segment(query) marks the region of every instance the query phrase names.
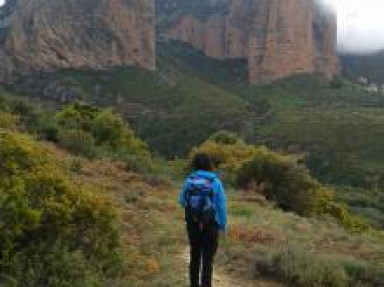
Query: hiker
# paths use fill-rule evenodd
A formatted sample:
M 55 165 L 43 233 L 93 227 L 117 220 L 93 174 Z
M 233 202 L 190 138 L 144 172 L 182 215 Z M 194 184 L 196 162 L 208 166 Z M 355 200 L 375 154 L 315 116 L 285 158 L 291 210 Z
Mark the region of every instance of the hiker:
M 189 268 L 190 278 L 190 287 L 212 287 L 213 262 L 218 246 L 219 233 L 225 232 L 227 218 L 226 199 L 223 186 L 221 181 L 213 170 L 212 163 L 208 155 L 204 154 L 196 154 L 192 163 L 193 171 L 187 178 L 179 197 L 179 201 L 182 207 L 185 208 L 185 217 L 190 246 L 190 264 Z M 201 274 L 201 286 L 200 283 L 200 269 L 202 269 Z

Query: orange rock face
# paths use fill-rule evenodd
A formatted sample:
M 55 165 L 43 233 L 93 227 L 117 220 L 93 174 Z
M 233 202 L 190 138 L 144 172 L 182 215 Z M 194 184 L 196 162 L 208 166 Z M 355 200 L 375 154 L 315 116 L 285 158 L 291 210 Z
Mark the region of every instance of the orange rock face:
M 189 43 L 195 48 L 203 51 L 207 56 L 219 59 L 240 58 L 248 58 L 249 78 L 249 83 L 268 83 L 297 74 L 319 74 L 330 80 L 337 72 L 336 39 L 336 20 L 334 16 L 325 14 L 317 5 L 314 0 L 220 0 L 228 6 L 225 12 L 214 13 L 202 19 L 191 13 L 184 13 L 166 32 L 171 39 Z M 200 5 L 204 5 L 204 0 L 200 0 Z
M 34 71 L 51 71 L 68 68 L 81 69 L 106 69 L 117 66 L 126 65 L 133 65 L 148 69 L 155 69 L 155 17 L 154 0 L 18 0 L 2 43 L 0 45 L 0 77 L 10 79 L 12 74 L 24 75 Z

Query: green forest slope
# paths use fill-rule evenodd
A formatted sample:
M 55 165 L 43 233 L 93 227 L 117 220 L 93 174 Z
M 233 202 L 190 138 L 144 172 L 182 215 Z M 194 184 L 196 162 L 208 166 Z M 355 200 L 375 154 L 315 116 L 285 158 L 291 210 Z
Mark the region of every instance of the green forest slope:
M 341 55 L 341 61 L 342 67 L 345 75 L 349 77 L 355 81 L 360 77 L 364 77 L 375 83 L 380 84 L 384 84 L 384 51 L 379 52 L 367 55 Z
M 234 131 L 248 142 L 265 145 L 280 152 L 300 154 L 303 161 L 321 181 L 336 186 L 340 198 L 350 204 L 356 212 L 368 217 L 376 224 L 382 224 L 384 196 L 382 191 L 384 186 L 384 140 L 383 125 L 384 96 L 380 93 L 368 93 L 347 80 L 337 79 L 330 84 L 309 76 L 302 76 L 284 80 L 272 85 L 262 86 L 250 86 L 245 83 L 246 75 L 245 62 L 240 60 L 220 61 L 210 59 L 185 45 L 175 43 L 167 44 L 161 43 L 158 47 L 158 71 L 151 72 L 130 68 L 124 68 L 110 72 L 96 72 L 64 71 L 51 75 L 47 75 L 44 81 L 58 85 L 58 90 L 70 87 L 78 92 L 80 100 L 102 106 L 112 106 L 129 121 L 139 136 L 148 143 L 152 151 L 167 158 L 182 157 L 188 154 L 190 149 L 203 141 L 214 132 L 221 130 Z M 39 83 L 41 78 L 19 84 L 29 87 L 28 95 L 39 95 L 39 88 L 31 89 L 31 83 Z M 56 91 L 52 89 L 52 98 Z

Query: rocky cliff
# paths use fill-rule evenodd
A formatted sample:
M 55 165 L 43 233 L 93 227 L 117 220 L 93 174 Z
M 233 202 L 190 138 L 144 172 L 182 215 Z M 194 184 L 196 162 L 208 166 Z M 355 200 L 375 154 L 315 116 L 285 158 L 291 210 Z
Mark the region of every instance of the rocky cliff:
M 95 69 L 107 69 L 115 66 L 126 65 L 134 65 L 149 69 L 155 69 L 155 13 L 154 0 L 8 0 L 12 5 L 5 6 L 0 12 L 0 81 L 12 81 L 13 76 L 26 74 L 36 71 L 49 71 L 66 68 Z
M 187 1 L 159 0 L 163 11 L 168 9 L 167 14 L 173 15 L 162 30 L 168 38 L 188 43 L 194 47 L 204 52 L 207 56 L 219 59 L 238 58 L 248 58 L 249 83 L 269 83 L 282 78 L 303 73 L 316 73 L 331 79 L 337 72 L 336 39 L 336 20 L 333 15 L 325 14 L 314 0 L 201 0 Z
M 189 43 L 210 57 L 221 59 L 243 58 L 248 60 L 249 79 L 250 83 L 269 83 L 281 78 L 301 73 L 318 73 L 330 79 L 337 71 L 337 61 L 335 52 L 336 38 L 336 22 L 334 17 L 323 13 L 316 5 L 317 0 L 7 0 L 7 4 L 0 9 L 0 81 L 12 82 L 15 76 L 30 74 L 37 71 L 53 71 L 66 68 L 103 70 L 117 66 L 133 65 L 148 69 L 155 69 L 155 1 L 157 6 L 158 32 L 168 38 Z

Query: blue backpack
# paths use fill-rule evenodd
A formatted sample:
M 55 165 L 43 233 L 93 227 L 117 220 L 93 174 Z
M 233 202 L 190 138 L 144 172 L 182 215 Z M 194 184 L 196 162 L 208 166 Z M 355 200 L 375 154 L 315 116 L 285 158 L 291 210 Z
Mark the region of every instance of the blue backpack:
M 216 210 L 213 201 L 214 191 L 214 187 L 213 189 L 215 178 L 209 178 L 203 177 L 196 175 L 192 175 L 187 179 L 186 200 L 186 215 L 187 221 L 191 221 L 200 225 L 207 225 L 215 223 L 216 214 Z

